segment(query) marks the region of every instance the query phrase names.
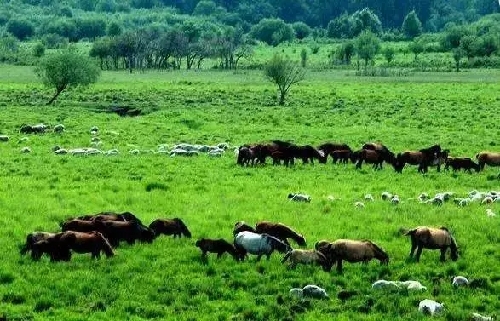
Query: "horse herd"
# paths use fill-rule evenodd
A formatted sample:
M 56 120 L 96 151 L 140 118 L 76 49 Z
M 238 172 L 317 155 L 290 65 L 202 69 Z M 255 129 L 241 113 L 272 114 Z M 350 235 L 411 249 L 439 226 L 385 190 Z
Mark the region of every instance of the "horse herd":
M 338 239 L 332 242 L 324 240 L 318 241 L 313 249 L 291 249 L 289 238 L 302 247 L 307 246 L 306 238 L 285 224 L 266 221 L 259 222 L 253 227 L 240 220 L 233 226 L 233 243 L 223 239 L 199 238 L 194 245 L 202 251 L 202 259 L 206 260 L 208 253 L 216 253 L 219 259 L 224 253 L 228 253 L 237 261 L 244 261 L 248 254 L 256 255 L 258 262 L 264 254 L 268 260 L 274 251 L 284 254 L 282 263 L 289 261 L 289 267 L 294 268 L 299 264 L 317 264 L 328 272 L 336 264 L 338 273 L 342 273 L 342 261 L 367 263 L 373 259 L 377 259 L 383 264 L 388 264 L 389 256 L 381 247 L 369 240 Z M 44 232 L 32 232 L 27 235 L 25 243 L 19 253 L 23 255 L 30 251 L 32 259 L 37 261 L 46 253 L 52 261 L 70 261 L 73 253 L 91 253 L 91 258 L 100 258 L 101 251 L 108 257 L 114 256 L 114 249 L 123 241 L 133 245 L 136 241 L 151 244 L 160 234 L 191 238 L 191 232 L 180 218 L 168 219 L 156 219 L 148 226 L 143 225 L 140 219 L 130 212 L 119 213 L 109 212 L 103 212 L 93 215 L 84 215 L 61 223 L 61 232 L 56 233 Z M 416 261 L 419 261 L 423 248 L 441 250 L 441 261 L 445 261 L 445 253 L 450 247 L 452 260 L 458 260 L 458 249 L 455 239 L 446 228 L 418 227 L 406 232 L 406 235 L 411 237 L 411 257 L 417 249 Z
M 301 159 L 303 163 L 314 162 L 315 158 L 319 163 L 326 163 L 329 155 L 335 163 L 339 162 L 346 164 L 350 161 L 355 164 L 356 169 L 360 169 L 363 162 L 372 164 L 374 169 L 381 169 L 384 162 L 391 164 L 396 172 L 401 173 L 406 164 L 418 166 L 418 172 L 426 173 L 429 167 L 435 166 L 439 172 L 443 164 L 446 171 L 450 166 L 453 171 L 464 170 L 470 172 L 474 170 L 478 172 L 484 169 L 485 165 L 494 166 L 500 166 L 500 153 L 484 151 L 476 155 L 477 163 L 469 157 L 450 157 L 450 150 L 442 149 L 440 145 L 435 145 L 415 151 L 406 151 L 396 154 L 380 143 L 371 142 L 364 144 L 360 150 L 355 151 L 344 143 L 325 143 L 316 148 L 310 145 L 297 145 L 279 140 L 274 140 L 270 143 L 254 144 L 246 144 L 239 147 L 237 151 L 237 164 L 247 166 L 266 163 L 266 158 L 271 157 L 274 165 L 279 165 L 283 162 L 285 166 L 293 165 L 295 159 Z

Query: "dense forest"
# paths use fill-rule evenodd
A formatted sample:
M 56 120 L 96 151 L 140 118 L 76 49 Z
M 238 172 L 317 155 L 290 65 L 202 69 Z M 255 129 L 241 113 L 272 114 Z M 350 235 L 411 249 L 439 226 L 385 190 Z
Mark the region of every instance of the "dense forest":
M 312 39 L 316 42 L 336 41 L 342 46 L 329 58 L 331 62 L 349 65 L 354 55 L 368 63 L 377 53 L 383 53 L 388 64 L 393 60 L 394 50 L 386 48 L 382 51 L 376 40 L 387 42 L 412 41 L 406 49 L 417 57 L 422 52 L 452 52 L 457 63 L 465 56 L 473 66 L 499 66 L 498 58 L 500 33 L 500 6 L 497 0 L 381 0 L 377 1 L 355 0 L 271 0 L 81 0 L 0 0 L 0 61 L 9 63 L 32 64 L 31 58 L 42 57 L 45 49 L 64 48 L 69 43 L 83 42 L 92 44 L 90 55 L 98 60 L 102 69 L 141 68 L 186 68 L 199 67 L 205 59 L 218 59 L 220 68 L 229 69 L 236 68 L 240 60 L 251 55 L 252 50 L 259 41 L 272 46 L 303 39 Z M 28 42 L 34 46 L 29 57 L 19 52 L 20 44 Z M 364 44 L 359 42 L 366 41 L 370 50 L 376 50 L 367 58 L 361 57 L 360 49 Z M 371 35 L 362 36 L 367 30 Z M 470 60 L 477 57 L 482 60 Z

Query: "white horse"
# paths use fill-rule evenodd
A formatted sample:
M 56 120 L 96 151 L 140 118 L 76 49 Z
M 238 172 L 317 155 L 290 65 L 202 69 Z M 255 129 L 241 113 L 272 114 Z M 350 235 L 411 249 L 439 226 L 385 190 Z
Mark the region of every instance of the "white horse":
M 270 259 L 270 256 L 274 250 L 276 250 L 281 253 L 285 253 L 291 250 L 290 246 L 284 243 L 280 240 L 267 234 L 259 234 L 247 231 L 237 233 L 234 240 L 234 244 L 238 250 L 243 252 L 247 252 L 253 255 L 257 255 L 257 261 L 259 261 L 262 255 L 266 255 L 268 260 Z

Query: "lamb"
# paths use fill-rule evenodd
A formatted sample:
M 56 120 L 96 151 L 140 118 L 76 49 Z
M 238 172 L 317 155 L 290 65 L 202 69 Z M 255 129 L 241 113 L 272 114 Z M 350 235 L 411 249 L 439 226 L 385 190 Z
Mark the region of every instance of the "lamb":
M 311 197 L 309 195 L 296 193 L 289 193 L 288 198 L 289 199 L 292 201 L 301 202 L 305 202 L 309 203 L 311 201 Z
M 9 141 L 10 137 L 9 139 L 9 136 L 5 135 L 0 135 L 0 141 L 4 141 L 5 142 Z
M 431 300 L 427 299 L 420 301 L 418 309 L 420 312 L 425 313 L 432 315 L 442 312 L 444 308 L 444 304 Z
M 452 283 L 453 286 L 464 286 L 469 284 L 469 280 L 466 278 L 462 276 L 457 276 L 453 278 Z
M 61 133 L 65 130 L 65 126 L 62 124 L 59 124 L 55 125 L 53 129 L 54 133 Z
M 407 289 L 408 290 L 416 290 L 420 291 L 423 290 L 427 290 L 427 287 L 423 286 L 420 282 L 416 281 L 409 280 L 407 281 L 401 282 L 397 282 L 399 285 Z
M 376 280 L 372 285 L 372 289 L 398 289 L 399 287 L 398 283 L 397 283 L 393 281 L 381 280 Z

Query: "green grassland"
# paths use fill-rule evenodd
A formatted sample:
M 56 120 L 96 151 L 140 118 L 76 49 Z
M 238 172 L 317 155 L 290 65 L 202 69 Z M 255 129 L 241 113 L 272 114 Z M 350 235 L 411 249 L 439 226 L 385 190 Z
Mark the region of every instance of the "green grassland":
M 499 151 L 500 72 L 494 70 L 444 74 L 416 74 L 402 78 L 358 78 L 342 72 L 310 72 L 302 83 L 292 87 L 286 107 L 275 106 L 276 90 L 258 71 L 212 72 L 104 73 L 96 85 L 62 94 L 54 107 L 43 106 L 53 92 L 41 86 L 29 68 L 0 67 L 0 133 L 11 137 L 9 142 L 0 142 L 0 244 L 2 260 L 0 266 L 0 312 L 8 316 L 45 320 L 422 320 L 428 318 L 417 311 L 418 301 L 429 297 L 446 304 L 446 312 L 436 320 L 466 320 L 473 311 L 488 315 L 500 312 L 500 217 L 487 217 L 484 204 L 460 208 L 450 202 L 440 207 L 419 203 L 415 198 L 422 192 L 452 191 L 461 196 L 472 190 L 500 190 L 497 167 L 475 174 L 428 171 L 427 175 L 418 174 L 415 167 L 406 168 L 399 176 L 387 165 L 379 172 L 365 166 L 356 172 L 354 165 L 298 164 L 291 168 L 267 166 L 244 168 L 237 166 L 231 149 L 219 160 L 203 155 L 191 158 L 173 157 L 147 152 L 132 156 L 129 149 L 156 150 L 159 144 L 173 145 L 181 142 L 211 144 L 227 142 L 232 146 L 275 139 L 291 140 L 299 144 L 318 145 L 326 141 L 345 142 L 357 149 L 365 141 L 380 140 L 396 152 L 439 144 L 456 156 L 473 156 L 481 150 Z M 343 275 L 323 272 L 319 267 L 301 266 L 289 271 L 277 255 L 257 263 L 254 258 L 239 264 L 227 256 L 217 261 L 213 255 L 205 265 L 194 243 L 198 237 L 231 238 L 233 224 L 240 219 L 252 224 L 260 220 L 282 221 L 306 236 L 310 248 L 318 239 L 369 238 L 390 253 L 390 266 L 345 263 Z M 134 212 L 148 225 L 153 219 L 181 217 L 193 233 L 193 239 L 160 237 L 152 244 L 120 245 L 114 258 L 92 261 L 89 255 L 74 255 L 71 262 L 50 263 L 46 257 L 36 263 L 18 253 L 26 234 L 34 230 L 57 231 L 62 219 L 105 210 Z M 439 251 L 424 251 L 420 264 L 407 259 L 410 243 L 399 230 L 419 225 L 448 226 L 456 237 L 460 250 L 459 261 L 439 263 Z M 117 148 L 121 155 L 78 157 L 52 154 L 51 149 L 55 144 L 66 148 L 90 146 L 90 127 L 99 126 L 104 150 Z M 430 289 L 417 293 L 371 291 L 371 282 L 382 278 L 392 280 L 418 280 Z M 333 299 L 326 301 L 297 302 L 288 297 L 288 289 L 312 283 L 324 287 Z M 53 124 L 62 123 L 67 127 L 64 134 L 29 135 L 26 142 L 18 131 L 23 122 Z M 116 104 L 140 108 L 146 113 L 133 119 L 96 111 Z M 452 288 L 450 279 L 457 274 L 486 281 L 481 288 Z M 298 190 L 312 195 L 311 204 L 290 203 L 285 195 Z M 397 206 L 379 200 L 382 190 L 399 194 L 403 202 Z M 352 205 L 369 192 L 377 199 L 360 210 Z M 344 303 L 335 297 L 341 289 L 360 291 Z M 440 289 L 433 287 L 432 278 L 442 278 Z M 19 150 L 28 145 L 34 152 L 24 155 Z M 499 203 L 489 206 L 500 215 Z M 367 310 L 368 301 L 375 303 Z

